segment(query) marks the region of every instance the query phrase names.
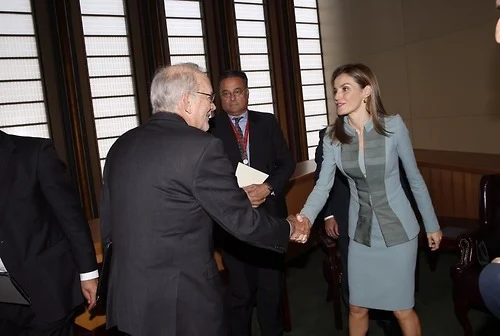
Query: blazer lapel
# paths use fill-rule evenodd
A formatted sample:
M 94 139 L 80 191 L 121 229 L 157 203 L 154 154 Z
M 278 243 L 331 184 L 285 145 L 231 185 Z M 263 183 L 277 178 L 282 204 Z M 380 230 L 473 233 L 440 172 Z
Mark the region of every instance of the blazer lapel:
M 266 144 L 261 141 L 269 141 L 272 139 L 263 139 L 261 126 L 259 115 L 248 110 L 248 121 L 250 126 L 249 132 L 250 154 L 250 165 L 253 167 L 260 167 L 262 166 L 260 161 L 262 160 L 260 155 L 262 150 Z
M 225 112 L 221 113 L 217 116 L 217 123 L 220 127 L 219 131 L 219 135 L 224 144 L 228 157 L 235 168 L 237 165 L 237 163 L 242 161 L 237 140 L 235 136 L 231 124 L 231 120 Z
M 14 151 L 15 147 L 8 135 L 0 131 L 0 218 L 2 218 L 3 210 L 14 179 L 14 161 L 13 163 L 14 155 Z

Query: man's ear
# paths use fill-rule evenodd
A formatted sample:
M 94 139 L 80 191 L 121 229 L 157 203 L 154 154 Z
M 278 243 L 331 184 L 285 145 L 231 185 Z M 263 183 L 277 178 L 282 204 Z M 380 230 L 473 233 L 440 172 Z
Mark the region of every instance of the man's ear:
M 181 101 L 182 107 L 181 105 L 181 110 L 186 113 L 191 114 L 191 97 L 190 93 L 184 93 L 182 98 Z

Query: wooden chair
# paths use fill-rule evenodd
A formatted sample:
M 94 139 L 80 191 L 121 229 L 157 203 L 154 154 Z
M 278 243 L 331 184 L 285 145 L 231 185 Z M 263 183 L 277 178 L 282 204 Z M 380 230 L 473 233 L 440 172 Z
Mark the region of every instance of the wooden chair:
M 500 256 L 500 174 L 482 176 L 480 181 L 479 222 L 479 228 L 473 232 L 462 235 L 458 238 L 457 245 L 459 252 L 459 262 L 451 267 L 451 274 L 453 285 L 452 289 L 453 293 L 454 307 L 455 314 L 464 331 L 464 336 L 472 336 L 472 328 L 468 316 L 469 309 L 474 309 L 489 313 L 480 294 L 479 287 L 479 277 L 482 267 L 494 258 Z
M 342 318 L 341 299 L 342 268 L 341 263 L 337 240 L 332 238 L 327 235 L 324 229 L 324 225 L 315 225 L 318 229 L 318 236 L 322 244 L 322 248 L 326 255 L 323 262 L 323 274 L 328 285 L 326 300 L 332 302 L 334 318 L 334 323 L 337 330 L 342 330 L 343 326 Z
M 425 231 L 422 230 L 420 237 L 420 247 L 427 247 L 427 257 L 431 271 L 435 271 L 436 270 L 439 258 L 442 253 L 455 253 L 458 251 L 457 246 L 457 242 L 459 237 L 464 234 L 472 231 L 478 227 L 477 219 L 463 218 L 439 217 L 438 220 L 442 230 L 443 234 L 440 248 L 436 251 L 430 251 L 427 246 L 428 244 Z

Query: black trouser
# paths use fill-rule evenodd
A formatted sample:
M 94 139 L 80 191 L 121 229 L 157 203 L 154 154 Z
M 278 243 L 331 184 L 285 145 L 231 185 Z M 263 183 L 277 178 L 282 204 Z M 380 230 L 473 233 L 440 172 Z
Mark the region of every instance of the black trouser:
M 41 321 L 33 312 L 29 307 L 25 306 L 0 303 L 0 335 L 13 336 L 73 336 L 73 325 L 75 315 L 73 311 L 66 316 L 56 321 Z M 50 306 L 51 302 L 47 302 L 47 305 Z
M 229 274 L 229 285 L 227 297 L 227 319 L 231 336 L 251 336 L 251 329 L 252 313 L 255 305 L 258 320 L 262 336 L 281 336 L 284 332 L 283 298 L 284 272 L 284 255 L 254 247 L 240 242 L 236 250 L 230 248 L 222 251 L 223 260 Z
M 339 248 L 340 258 L 342 269 L 342 275 L 341 284 L 342 296 L 344 301 L 348 306 L 349 302 L 349 296 L 348 275 L 347 268 L 348 258 L 348 254 L 349 238 L 346 233 L 346 235 L 340 235 L 338 239 L 338 244 Z

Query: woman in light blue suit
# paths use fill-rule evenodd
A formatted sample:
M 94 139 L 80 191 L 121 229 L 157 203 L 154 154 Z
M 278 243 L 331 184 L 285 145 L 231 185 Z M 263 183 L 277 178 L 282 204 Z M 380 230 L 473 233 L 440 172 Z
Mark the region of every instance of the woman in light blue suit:
M 328 197 L 337 167 L 348 179 L 350 188 L 348 273 L 349 277 L 350 301 L 349 327 L 350 335 L 365 335 L 368 330 L 368 312 L 370 308 L 393 311 L 405 336 L 421 335 L 420 321 L 414 310 L 414 275 L 417 256 L 419 225 L 401 185 L 398 156 L 402 162 L 413 194 L 423 219 L 430 247 L 433 251 L 439 247 L 442 235 L 427 188 L 417 166 L 407 128 L 399 115 L 389 115 L 385 110 L 380 97 L 378 82 L 369 68 L 361 64 L 349 64 L 337 68 L 332 75 L 332 85 L 338 118 L 328 130 L 323 142 L 323 165 L 317 182 L 301 212 L 303 219 L 313 223 Z

